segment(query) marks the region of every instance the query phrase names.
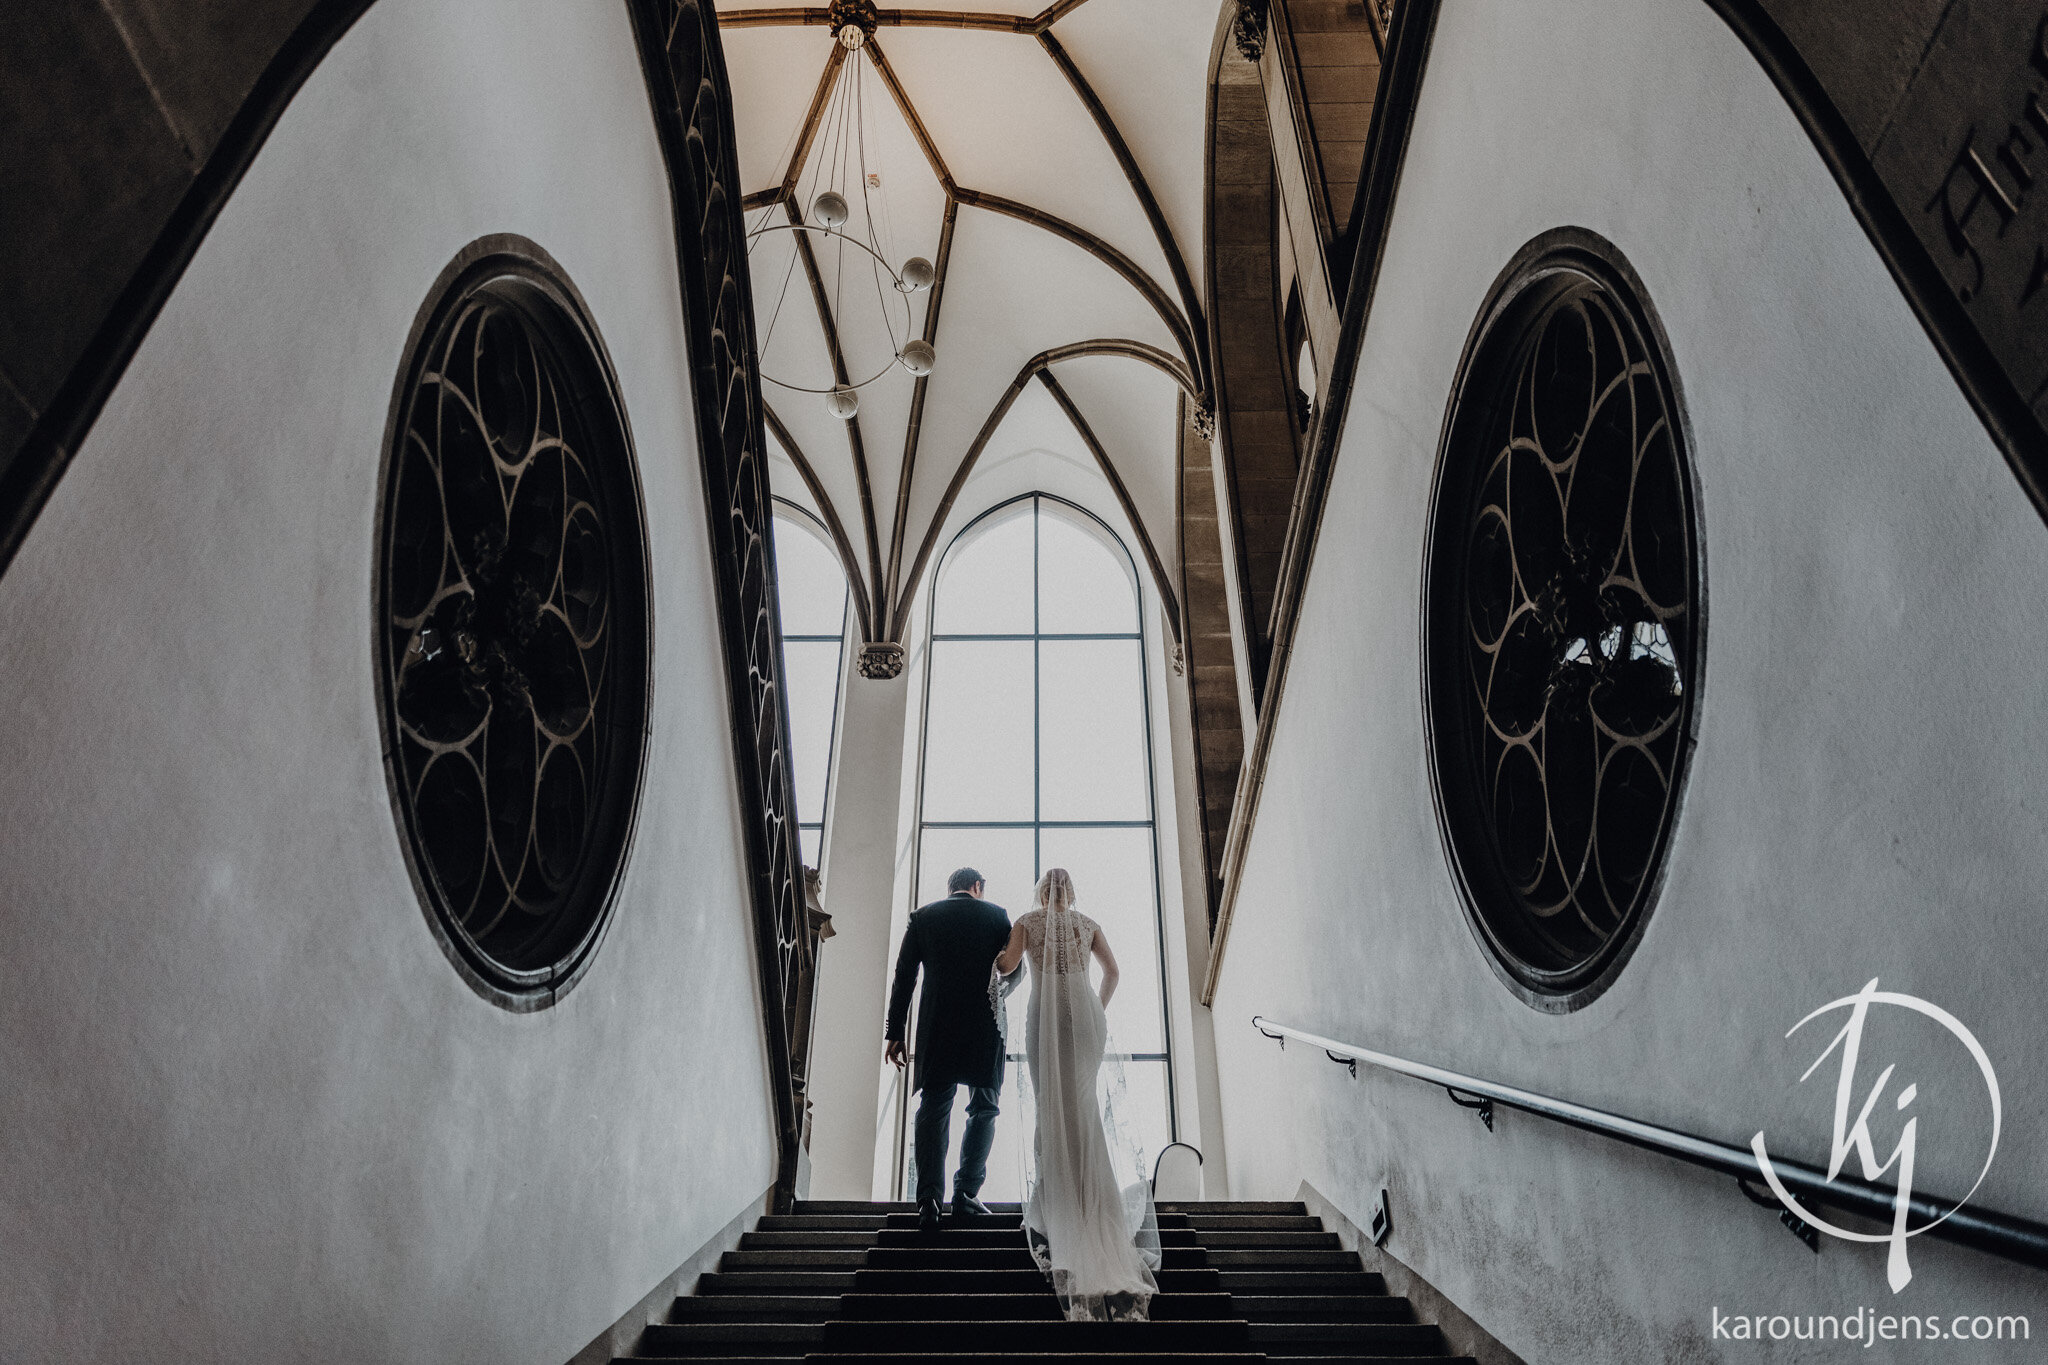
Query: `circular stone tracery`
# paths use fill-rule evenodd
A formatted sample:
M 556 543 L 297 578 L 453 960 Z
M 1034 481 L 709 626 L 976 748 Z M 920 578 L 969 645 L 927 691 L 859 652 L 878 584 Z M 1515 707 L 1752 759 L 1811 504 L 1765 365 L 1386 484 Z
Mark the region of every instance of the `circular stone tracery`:
M 408 364 L 386 477 L 379 619 L 385 722 L 395 796 L 418 880 L 445 943 L 502 1003 L 549 998 L 575 976 L 597 940 L 631 828 L 646 721 L 647 601 L 640 507 L 623 417 L 593 330 L 549 262 L 523 254 L 490 254 L 459 273 L 440 296 Z
M 1432 535 L 1429 666 L 1435 773 L 1446 832 L 1479 936 L 1525 999 L 1547 1008 L 1570 1008 L 1593 997 L 1623 962 L 1646 916 L 1683 777 L 1699 651 L 1698 584 L 1690 495 L 1672 386 L 1649 319 L 1624 271 L 1582 246 L 1551 251 L 1511 275 L 1472 356 L 1452 419 Z

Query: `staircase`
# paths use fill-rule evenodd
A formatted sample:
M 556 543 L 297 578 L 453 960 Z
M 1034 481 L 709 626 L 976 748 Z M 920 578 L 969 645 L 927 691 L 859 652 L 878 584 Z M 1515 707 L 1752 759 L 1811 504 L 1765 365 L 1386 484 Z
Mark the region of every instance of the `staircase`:
M 1017 1205 L 997 1205 L 991 1216 L 952 1220 L 936 1235 L 917 1232 L 913 1205 L 808 1200 L 787 1215 L 766 1216 L 699 1284 L 696 1294 L 676 1299 L 668 1322 L 648 1327 L 636 1360 L 805 1360 L 860 1365 L 962 1360 L 1104 1365 L 1123 1360 L 1211 1362 L 1312 1361 L 1317 1365 L 1424 1358 L 1453 1365 L 1438 1327 L 1418 1323 L 1407 1299 L 1395 1296 L 1300 1203 L 1183 1203 L 1158 1206 L 1164 1258 L 1149 1323 L 1068 1323 L 1024 1245 Z

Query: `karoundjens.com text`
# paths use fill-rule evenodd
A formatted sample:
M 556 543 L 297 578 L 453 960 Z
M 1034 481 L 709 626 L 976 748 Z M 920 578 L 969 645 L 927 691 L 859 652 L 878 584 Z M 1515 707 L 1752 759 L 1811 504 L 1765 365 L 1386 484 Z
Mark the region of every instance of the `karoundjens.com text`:
M 1879 1342 L 1912 1341 L 1964 1343 L 2031 1340 L 2029 1318 L 2019 1315 L 1882 1314 L 1862 1306 L 1849 1314 L 1758 1314 L 1726 1313 L 1716 1305 L 1711 1310 L 1711 1336 L 1715 1340 L 1787 1341 L 1839 1341 L 1868 1348 Z

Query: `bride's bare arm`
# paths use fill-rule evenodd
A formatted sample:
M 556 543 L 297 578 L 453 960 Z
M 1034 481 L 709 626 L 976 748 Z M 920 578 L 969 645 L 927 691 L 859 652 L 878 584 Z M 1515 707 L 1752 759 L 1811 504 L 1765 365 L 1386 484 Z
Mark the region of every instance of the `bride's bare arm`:
M 1102 968 L 1102 980 L 1100 988 L 1101 1004 L 1106 1008 L 1118 984 L 1120 973 L 1117 963 L 1103 933 L 1098 927 L 1093 937 L 1091 952 Z
M 1006 977 L 1016 970 L 1024 955 L 1026 946 L 1026 933 L 1022 924 L 1014 925 L 1008 942 L 996 960 L 996 968 L 999 974 Z

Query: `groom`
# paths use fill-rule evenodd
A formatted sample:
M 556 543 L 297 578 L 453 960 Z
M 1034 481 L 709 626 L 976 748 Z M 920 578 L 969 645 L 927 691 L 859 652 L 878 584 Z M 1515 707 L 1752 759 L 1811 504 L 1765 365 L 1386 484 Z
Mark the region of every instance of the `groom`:
M 989 1212 L 976 1198 L 985 1178 L 1004 1070 L 1004 1046 L 987 993 L 991 968 L 1012 932 L 1005 910 L 981 898 L 985 880 L 974 868 L 960 868 L 948 878 L 949 895 L 912 913 L 896 966 L 886 1026 L 887 1060 L 903 1068 L 906 1018 L 920 967 L 924 973 L 916 1041 L 914 1087 L 922 1092 L 914 1136 L 919 1229 L 929 1231 L 939 1228 L 950 1120 L 957 1086 L 968 1085 L 970 1095 L 952 1206 L 955 1217 Z

